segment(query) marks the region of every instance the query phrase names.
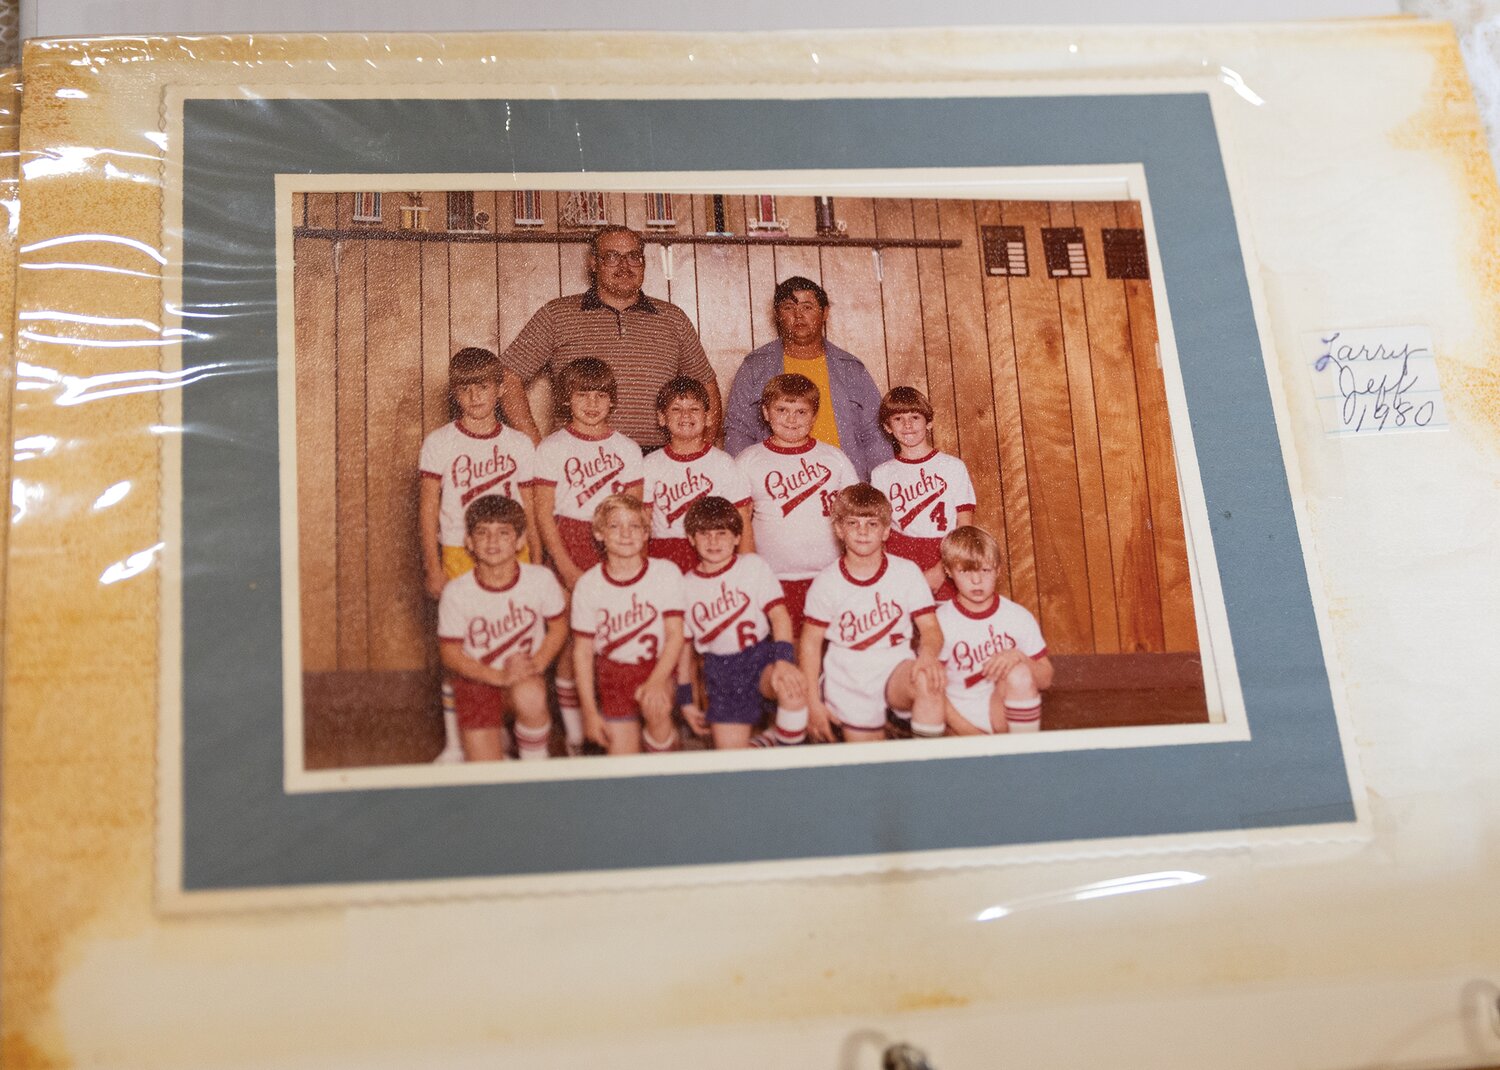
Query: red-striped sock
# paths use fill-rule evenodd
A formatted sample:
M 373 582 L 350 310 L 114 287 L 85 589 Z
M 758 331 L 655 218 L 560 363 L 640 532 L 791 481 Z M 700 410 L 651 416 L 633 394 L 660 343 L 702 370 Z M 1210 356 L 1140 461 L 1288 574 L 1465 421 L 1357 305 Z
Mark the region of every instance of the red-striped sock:
M 1007 725 L 1010 732 L 1032 732 L 1040 730 L 1042 699 L 1038 697 L 1031 700 L 1022 700 L 1018 701 L 1006 700 L 1005 705 Z
M 579 695 L 575 680 L 558 678 L 555 683 L 559 706 L 559 710 L 563 724 L 566 741 L 570 749 L 576 750 L 582 746 L 584 737 Z
M 777 745 L 796 745 L 805 741 L 809 716 L 807 707 L 792 709 L 778 707 L 775 722 L 770 734 Z
M 519 759 L 524 760 L 534 760 L 548 758 L 548 745 L 551 733 L 550 724 L 533 728 L 517 722 L 514 729 L 514 734 L 517 742 Z

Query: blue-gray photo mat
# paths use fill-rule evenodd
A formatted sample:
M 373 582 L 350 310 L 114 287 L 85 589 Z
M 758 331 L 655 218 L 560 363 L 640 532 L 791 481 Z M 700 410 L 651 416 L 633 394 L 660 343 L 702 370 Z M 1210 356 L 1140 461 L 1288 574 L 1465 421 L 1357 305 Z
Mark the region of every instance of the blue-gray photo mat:
M 1350 822 L 1356 817 L 1213 115 L 1205 92 L 1124 95 L 804 100 L 204 99 L 184 102 L 182 238 L 184 339 L 181 448 L 182 876 L 184 892 L 508 876 L 851 856 Z M 277 348 L 277 312 L 276 174 L 681 172 L 1114 165 L 1144 166 L 1216 561 L 1252 739 L 1244 741 L 676 775 L 288 794 L 283 790 L 283 690 Z

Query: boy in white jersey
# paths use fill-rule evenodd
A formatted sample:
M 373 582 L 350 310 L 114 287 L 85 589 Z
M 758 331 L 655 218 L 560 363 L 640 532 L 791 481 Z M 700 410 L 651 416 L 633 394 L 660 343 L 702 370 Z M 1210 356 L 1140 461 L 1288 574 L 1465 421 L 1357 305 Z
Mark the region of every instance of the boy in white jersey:
M 605 498 L 594 515 L 593 530 L 604 546 L 604 561 L 585 572 L 574 588 L 572 609 L 573 657 L 587 738 L 615 754 L 669 751 L 679 742 L 672 716 L 674 693 L 671 680 L 684 646 L 682 575 L 670 562 L 647 558 L 648 518 L 644 506 L 633 495 L 617 494 Z
M 835 726 L 841 725 L 845 742 L 873 741 L 885 738 L 886 710 L 910 711 L 912 733 L 928 737 L 943 735 L 943 677 L 938 655 L 944 641 L 935 617 L 932 593 L 916 564 L 884 552 L 892 514 L 885 496 L 866 483 L 842 489 L 832 504 L 833 528 L 844 549 L 841 558 L 818 574 L 809 591 L 800 643 L 801 664 L 810 690 L 810 734 L 815 740 L 833 741 Z M 913 632 L 916 637 L 916 657 L 912 651 Z
M 470 347 L 459 350 L 449 361 L 449 391 L 459 418 L 428 433 L 421 448 L 418 518 L 425 587 L 430 598 L 439 599 L 448 582 L 468 572 L 475 564 L 466 546 L 465 510 L 478 499 L 492 494 L 519 502 L 528 521 L 521 529 L 530 533 L 530 544 L 522 543 L 521 560 L 541 561 L 541 545 L 532 522 L 532 480 L 535 449 L 527 435 L 500 423 L 495 412 L 504 370 L 495 354 L 482 348 Z M 452 687 L 445 678 L 442 692 L 446 745 L 437 762 L 462 761 Z
M 560 651 L 567 635 L 566 598 L 554 575 L 544 566 L 520 563 L 516 557 L 527 527 L 523 506 L 508 498 L 484 496 L 471 503 L 465 512 L 465 545 L 475 560 L 475 568 L 445 585 L 439 602 L 438 631 L 442 664 L 451 673 L 465 761 L 503 759 L 502 726 L 507 703 L 515 714 L 515 735 L 521 760 L 547 758 L 551 723 L 543 674 Z
M 982 528 L 967 526 L 955 529 L 941 541 L 942 562 L 956 589 L 954 600 L 941 604 L 937 613 L 944 639 L 941 658 L 946 668 L 945 718 L 950 732 L 957 735 L 1034 731 L 1040 729 L 1041 694 L 1053 681 L 1053 668 L 1035 618 L 1023 607 L 998 594 L 996 587 L 1002 552 L 996 539 Z
M 567 425 L 545 438 L 537 449 L 535 476 L 536 520 L 553 569 L 567 590 L 573 590 L 581 575 L 602 560 L 595 539 L 594 517 L 597 506 L 612 494 L 625 493 L 639 497 L 642 477 L 642 455 L 636 442 L 611 428 L 608 420 L 618 397 L 615 377 L 607 362 L 587 357 L 565 365 L 555 378 L 555 401 L 560 415 L 567 414 Z M 555 685 L 569 751 L 578 754 L 584 741 L 579 693 L 572 673 L 574 660 L 566 651 L 558 664 Z
M 685 529 L 685 516 L 693 503 L 711 494 L 727 498 L 741 511 L 745 533 L 738 546 L 741 553 L 753 552 L 753 540 L 749 532 L 750 492 L 742 472 L 726 452 L 712 445 L 707 432 L 708 395 L 703 383 L 685 375 L 671 380 L 660 389 L 657 400 L 658 424 L 665 429 L 670 440 L 665 447 L 644 457 L 643 501 L 651 511 L 652 525 L 648 551 L 651 557 L 673 561 L 686 574 L 699 562 Z
M 706 714 L 692 701 L 691 659 L 685 648 L 679 671 L 678 701 L 691 727 L 700 735 L 710 731 L 715 749 L 744 748 L 752 743 L 751 734 L 762 713 L 762 698 L 777 701 L 777 718 L 769 731 L 754 742 L 770 745 L 801 743 L 805 737 L 808 715 L 804 679 L 796 663 L 792 629 L 781 586 L 766 563 L 755 554 L 736 554 L 745 522 L 733 503 L 719 495 L 698 498 L 685 515 L 686 530 L 699 560 L 695 567 L 684 574 L 685 630 L 692 645 L 702 657 L 707 704 Z
M 879 422 L 896 447 L 896 457 L 874 468 L 870 483 L 887 496 L 892 508 L 892 531 L 885 547 L 889 553 L 912 560 L 920 567 L 939 601 L 952 597 L 952 585 L 947 585 L 940 550 L 942 539 L 952 529 L 972 523 L 977 498 L 966 466 L 960 458 L 935 450 L 931 436 L 933 410 L 928 398 L 912 386 L 898 386 L 887 393 L 879 410 Z
M 794 632 L 801 628 L 805 603 L 813 577 L 840 557 L 830 520 L 831 502 L 841 489 L 860 482 L 852 463 L 840 449 L 813 439 L 810 432 L 820 401 L 818 389 L 806 376 L 793 373 L 774 376 L 766 383 L 761 400 L 762 415 L 771 430 L 771 437 L 742 451 L 735 460 L 751 487 L 754 546 L 782 583 Z

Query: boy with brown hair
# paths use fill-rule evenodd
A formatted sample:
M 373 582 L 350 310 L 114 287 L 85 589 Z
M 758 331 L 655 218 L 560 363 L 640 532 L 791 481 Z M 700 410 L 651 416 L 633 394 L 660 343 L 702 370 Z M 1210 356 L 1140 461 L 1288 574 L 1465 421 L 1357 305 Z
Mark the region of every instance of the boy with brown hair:
M 694 704 L 691 685 L 691 658 L 686 647 L 679 670 L 678 699 L 686 719 L 697 734 L 710 733 L 715 749 L 743 748 L 752 744 L 776 745 L 801 743 L 805 737 L 808 715 L 804 680 L 797 666 L 792 627 L 781 586 L 766 563 L 758 555 L 737 553 L 745 522 L 733 503 L 720 496 L 704 496 L 693 503 L 685 518 L 686 529 L 699 563 L 684 575 L 685 629 L 691 645 L 702 657 L 707 711 Z M 762 717 L 762 700 L 776 700 L 776 721 L 765 734 L 752 740 L 752 730 Z
M 533 520 L 531 484 L 536 450 L 528 436 L 500 423 L 495 413 L 504 371 L 496 355 L 487 350 L 470 346 L 455 353 L 449 363 L 449 393 L 458 418 L 434 430 L 424 438 L 419 461 L 420 478 L 418 509 L 419 537 L 425 588 L 430 598 L 439 599 L 448 582 L 468 572 L 475 564 L 466 546 L 465 509 L 484 496 L 500 496 L 519 502 L 526 521 L 521 530 L 530 532 L 530 543 L 521 545 L 522 560 L 541 561 L 541 546 Z M 442 696 L 446 742 L 438 763 L 461 761 L 462 755 L 452 689 L 445 678 Z
M 693 504 L 712 494 L 727 498 L 741 512 L 745 533 L 739 545 L 740 553 L 753 551 L 753 540 L 748 533 L 751 495 L 743 473 L 727 453 L 713 445 L 708 428 L 709 397 L 703 384 L 692 377 L 678 376 L 664 385 L 657 397 L 658 422 L 668 434 L 668 445 L 647 455 L 644 460 L 643 500 L 652 514 L 649 556 L 672 560 L 686 574 L 699 562 L 685 528 L 685 517 Z
M 809 590 L 800 644 L 802 666 L 810 692 L 810 735 L 816 740 L 833 741 L 835 726 L 841 726 L 845 742 L 871 741 L 885 738 L 886 708 L 900 714 L 908 710 L 914 735 L 937 737 L 944 732 L 943 675 L 938 658 L 943 642 L 930 588 L 915 563 L 885 553 L 885 542 L 890 530 L 891 507 L 882 493 L 865 483 L 841 489 L 832 505 L 833 528 L 844 550 L 839 560 L 819 573 Z
M 639 497 L 642 477 L 641 449 L 629 437 L 612 429 L 609 421 L 619 392 L 611 366 L 595 358 L 583 358 L 564 365 L 555 380 L 555 403 L 559 413 L 566 413 L 569 421 L 537 446 L 535 485 L 537 523 L 551 564 L 565 588 L 572 591 L 582 574 L 602 560 L 595 538 L 594 516 L 598 505 L 613 494 L 626 493 Z M 565 652 L 558 666 L 555 685 L 569 750 L 578 754 L 584 741 L 579 693 L 573 677 L 574 659 Z
M 772 433 L 770 437 L 745 449 L 735 460 L 751 487 L 754 546 L 782 583 L 794 629 L 800 628 L 807 593 L 814 577 L 840 555 L 829 520 L 832 500 L 841 489 L 859 482 L 851 461 L 841 450 L 812 438 L 811 428 L 820 403 L 819 392 L 810 379 L 800 374 L 782 374 L 769 379 L 762 393 L 761 412 Z
M 943 536 L 955 528 L 972 522 L 977 498 L 967 467 L 960 458 L 937 450 L 932 441 L 933 408 L 924 393 L 910 386 L 898 386 L 886 393 L 879 410 L 880 425 L 896 447 L 896 457 L 875 467 L 870 483 L 886 495 L 892 506 L 892 529 L 886 547 L 889 553 L 912 560 L 922 569 L 931 589 L 941 600 L 951 597 L 951 587 L 946 586 L 940 548 Z
M 1054 673 L 1042 635 L 1033 614 L 997 592 L 998 571 L 1003 561 L 999 542 L 988 532 L 972 525 L 953 530 L 942 542 L 942 562 L 956 589 L 954 600 L 940 604 L 937 614 L 944 638 L 940 657 L 946 668 L 945 719 L 952 734 L 962 735 L 1038 731 L 1041 719 L 1041 693 L 1051 685 Z
M 566 637 L 566 599 L 554 575 L 544 566 L 520 563 L 517 554 L 527 529 L 523 506 L 510 498 L 486 496 L 471 502 L 465 513 L 465 545 L 475 560 L 475 568 L 445 585 L 439 602 L 438 631 L 442 664 L 450 672 L 465 761 L 500 760 L 505 756 L 502 729 L 507 705 L 514 713 L 519 757 L 523 760 L 547 758 L 551 722 L 543 673 L 560 652 Z

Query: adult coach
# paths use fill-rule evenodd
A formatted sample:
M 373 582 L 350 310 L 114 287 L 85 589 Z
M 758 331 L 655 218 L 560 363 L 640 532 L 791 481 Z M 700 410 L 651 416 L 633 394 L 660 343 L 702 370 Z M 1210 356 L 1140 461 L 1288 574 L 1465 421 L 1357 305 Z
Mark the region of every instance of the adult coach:
M 716 439 L 721 422 L 722 405 L 716 378 L 692 322 L 678 306 L 642 294 L 645 269 L 644 242 L 636 232 L 620 225 L 602 227 L 591 239 L 588 267 L 593 285 L 586 292 L 553 299 L 539 309 L 500 356 L 503 366 L 515 374 L 504 376 L 501 401 L 507 423 L 540 441 L 540 432 L 532 416 L 524 387 L 545 371 L 553 372 L 575 359 L 592 356 L 610 364 L 618 385 L 618 399 L 610 422 L 644 449 L 659 447 L 665 439 L 656 419 L 657 391 L 671 379 L 685 374 L 703 383 L 709 395 L 709 435 Z
M 765 384 L 775 375 L 794 372 L 805 375 L 818 386 L 821 401 L 812 430 L 814 439 L 840 448 L 849 457 L 861 479 L 868 482 L 872 468 L 893 457 L 893 448 L 879 425 L 881 393 L 861 359 L 826 341 L 825 330 L 829 300 L 825 289 L 808 278 L 793 275 L 780 283 L 773 293 L 773 306 L 779 338 L 749 353 L 737 371 L 729 394 L 725 448 L 733 456 L 765 438 L 767 429 L 762 420 L 760 401 Z

